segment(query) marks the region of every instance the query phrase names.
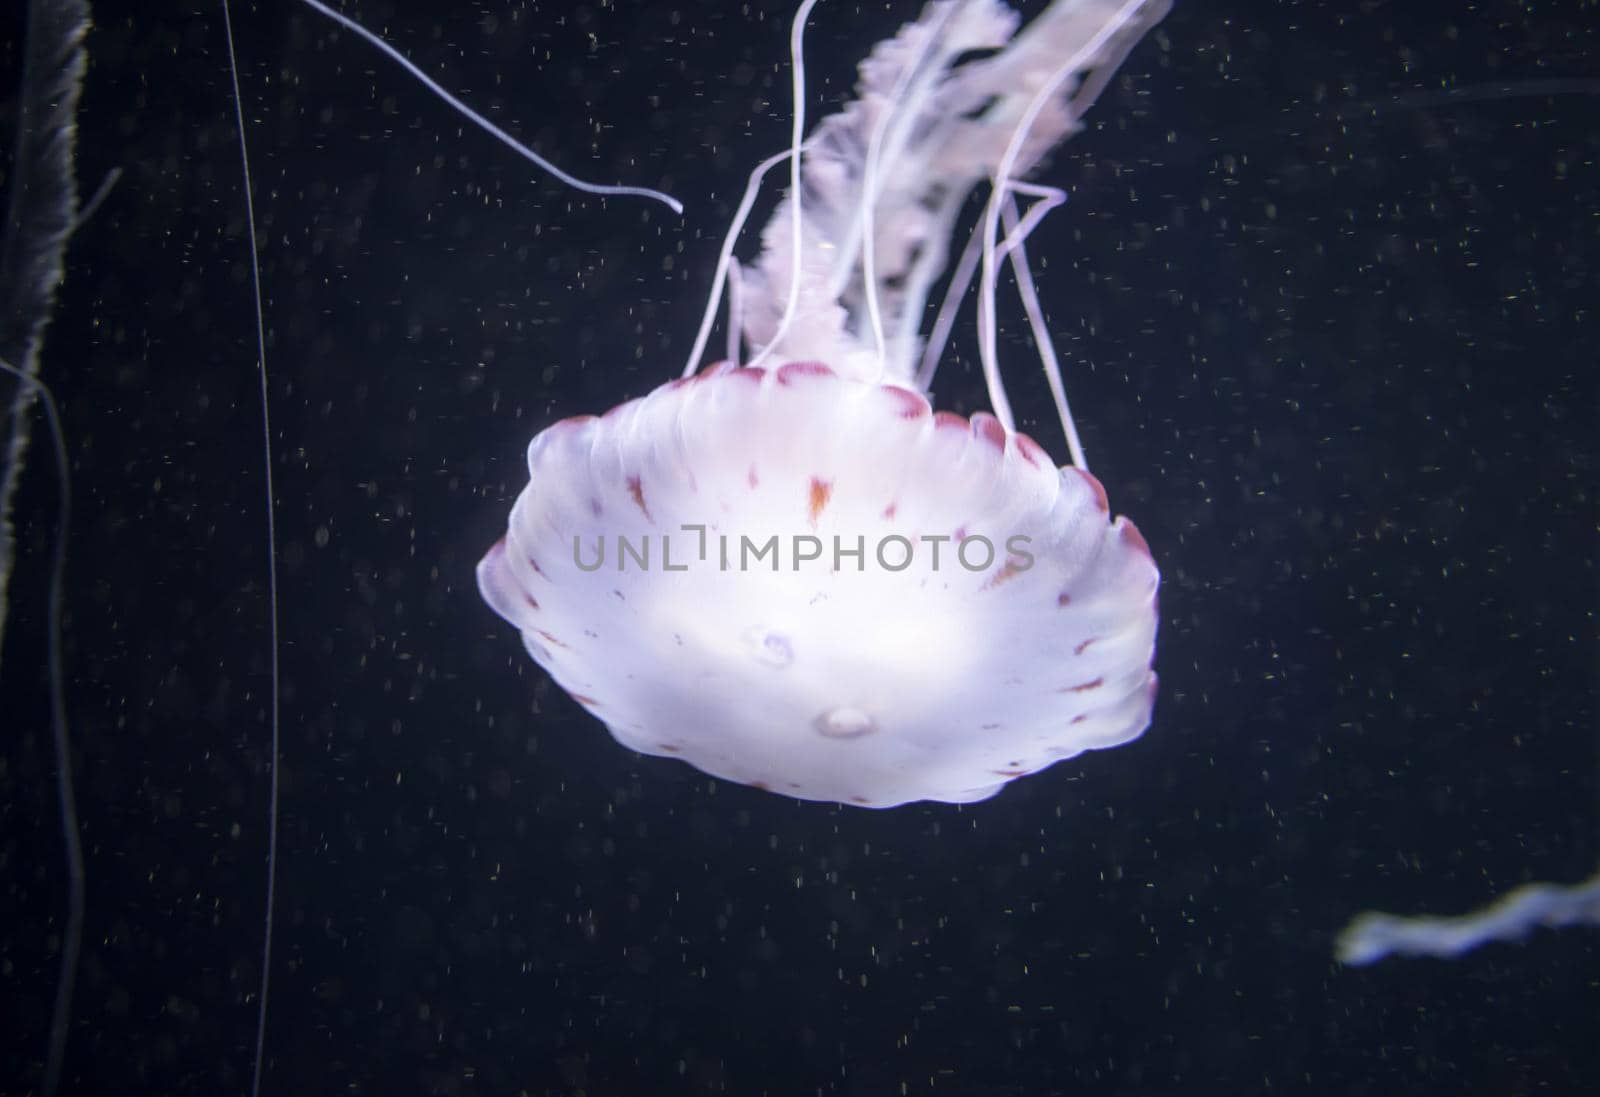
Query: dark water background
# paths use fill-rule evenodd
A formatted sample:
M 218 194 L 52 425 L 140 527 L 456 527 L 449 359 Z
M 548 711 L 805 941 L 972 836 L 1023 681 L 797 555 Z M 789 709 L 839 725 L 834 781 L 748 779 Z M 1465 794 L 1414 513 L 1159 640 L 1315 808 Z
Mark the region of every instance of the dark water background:
M 1044 175 L 1072 195 L 1030 244 L 1090 458 L 1116 509 L 1136 518 L 1164 572 L 1156 722 L 1138 743 L 1068 761 L 977 806 L 919 805 L 882 813 L 790 801 L 627 752 L 547 680 L 477 596 L 470 569 L 502 528 L 531 434 L 563 415 L 600 411 L 676 375 L 693 336 L 720 236 L 751 165 L 787 142 L 786 3 L 349 4 L 453 90 L 572 171 L 672 190 L 690 210 L 574 196 L 462 123 L 373 50 L 294 4 L 242 5 L 235 18 L 262 249 L 282 586 L 283 812 L 267 1094 L 1344 1094 L 1575 1093 L 1599 1077 L 1600 934 L 1572 929 L 1461 958 L 1342 969 L 1331 938 L 1360 909 L 1462 911 L 1529 879 L 1577 880 L 1596 868 L 1596 504 L 1600 97 L 1502 85 L 1600 74 L 1600 33 L 1592 4 L 1178 4 Z M 247 1089 L 260 955 L 269 752 L 263 465 L 244 203 L 220 12 L 214 4 L 97 3 L 79 158 L 85 190 L 118 165 L 126 176 L 75 244 L 43 367 L 64 412 L 75 488 L 66 653 L 90 904 L 65 1093 L 234 1094 Z M 43 1050 L 65 891 L 44 704 L 42 596 L 55 495 L 42 448 L 21 499 L 22 555 L 0 693 L 0 1093 L 29 1093 Z M 859 57 L 918 8 L 825 1 L 810 33 L 814 111 L 843 97 Z M 1059 459 L 1065 452 L 1025 339 L 1007 342 L 1019 417 Z M 935 389 L 941 408 L 984 407 L 968 324 Z M 0 71 L 16 72 L 18 25 L 0 16 Z

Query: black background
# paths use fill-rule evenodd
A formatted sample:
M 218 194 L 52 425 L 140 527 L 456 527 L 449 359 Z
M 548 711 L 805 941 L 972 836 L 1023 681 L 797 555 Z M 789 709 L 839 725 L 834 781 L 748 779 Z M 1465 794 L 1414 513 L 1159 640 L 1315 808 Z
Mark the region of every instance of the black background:
M 296 4 L 242 5 L 234 20 L 262 251 L 281 585 L 282 815 L 267 1094 L 1565 1093 L 1599 1077 L 1600 964 L 1592 931 L 1544 932 L 1459 959 L 1341 968 L 1332 937 L 1359 910 L 1464 911 L 1528 879 L 1578 880 L 1597 865 L 1595 565 L 1600 138 L 1594 85 L 1530 85 L 1600 72 L 1592 4 L 1178 4 L 1043 175 L 1072 195 L 1030 244 L 1093 468 L 1147 537 L 1164 574 L 1156 722 L 1138 743 L 1068 761 L 977 806 L 916 805 L 884 813 L 790 801 L 629 753 L 546 679 L 477 596 L 470 569 L 503 528 L 529 437 L 553 420 L 643 394 L 682 368 L 726 222 L 752 165 L 787 142 L 787 3 L 348 4 L 448 87 L 575 173 L 672 190 L 689 211 L 572 194 L 463 122 L 372 49 Z M 85 191 L 118 165 L 126 175 L 75 243 L 43 366 L 64 412 L 75 490 L 65 652 L 90 901 L 65 1092 L 217 1094 L 248 1091 L 260 963 L 270 750 L 264 465 L 244 197 L 220 9 L 98 3 L 78 158 Z M 65 894 L 44 693 L 44 590 L 55 498 L 46 449 L 37 447 L 20 504 L 21 558 L 0 688 L 0 1093 L 29 1093 L 39 1080 Z M 813 112 L 841 101 L 865 52 L 918 8 L 824 0 L 809 32 Z M 1005 350 L 1022 425 L 1065 459 L 1032 352 L 1012 315 Z M 985 407 L 968 323 L 936 382 L 939 406 L 967 413 Z M 0 70 L 15 73 L 20 26 L 6 14 Z

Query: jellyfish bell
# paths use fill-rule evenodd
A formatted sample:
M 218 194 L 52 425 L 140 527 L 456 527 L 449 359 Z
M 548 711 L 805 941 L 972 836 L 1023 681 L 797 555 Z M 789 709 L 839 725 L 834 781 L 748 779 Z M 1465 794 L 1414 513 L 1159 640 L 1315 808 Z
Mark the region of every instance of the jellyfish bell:
M 863 62 L 857 100 L 790 149 L 790 195 L 764 231 L 761 260 L 741 278 L 732 320 L 754 357 L 701 369 L 604 413 L 556 422 L 528 447 L 529 481 L 513 505 L 507 532 L 478 565 L 479 586 L 489 606 L 520 631 L 529 654 L 626 747 L 683 760 L 712 775 L 801 798 L 884 808 L 917 800 L 972 802 L 1067 757 L 1133 740 L 1150 724 L 1158 569 L 1133 523 L 1111 516 L 1105 491 L 1085 467 L 1030 288 L 1022 242 L 1043 207 L 1019 215 L 1017 193 L 1058 201 L 1060 194 L 1017 181 L 1063 138 L 1166 4 L 1144 0 L 1059 0 L 1020 34 L 1016 14 L 994 0 L 935 3 Z M 968 193 L 988 180 L 992 196 L 948 291 L 959 300 L 980 258 L 980 351 L 995 411 L 966 418 L 932 409 L 921 323 Z M 1077 463 L 1058 469 L 1043 448 L 1014 427 L 995 359 L 993 305 L 997 263 L 1012 259 Z
M 508 534 L 479 565 L 480 586 L 491 606 L 520 629 L 531 655 L 624 744 L 643 753 L 681 758 L 716 776 L 804 798 L 882 807 L 917 800 L 971 801 L 991 795 L 1005 781 L 1093 747 L 1115 746 L 1144 730 L 1152 703 L 1155 567 L 1132 523 L 1107 520 L 1105 494 L 1089 474 L 1057 469 L 1026 435 L 1006 433 L 992 417 L 937 414 L 909 388 L 850 380 L 819 364 L 791 363 L 768 369 L 713 368 L 593 419 L 567 420 L 540 434 L 529 451 L 530 484 L 514 506 Z

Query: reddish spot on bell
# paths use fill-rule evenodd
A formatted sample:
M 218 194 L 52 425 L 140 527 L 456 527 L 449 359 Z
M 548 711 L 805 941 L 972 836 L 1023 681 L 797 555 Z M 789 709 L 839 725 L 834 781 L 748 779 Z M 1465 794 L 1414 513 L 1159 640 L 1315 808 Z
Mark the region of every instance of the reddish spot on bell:
M 748 783 L 749 787 L 762 791 L 772 791 L 770 785 L 764 781 L 753 781 Z
M 631 497 L 647 521 L 653 521 L 644 497 L 640 476 L 629 476 L 627 480 L 627 486 Z
M 752 463 L 747 472 L 747 484 L 752 489 L 758 488 L 759 483 L 759 477 L 756 468 Z
M 1099 480 L 1091 474 L 1081 469 L 1072 469 L 1083 479 L 1094 495 L 1097 508 L 1103 513 L 1109 513 L 1109 504 L 1107 495 L 1103 486 Z
M 1146 540 L 1132 521 L 1125 521 L 1122 527 L 1120 535 L 1123 541 L 1136 551 L 1140 552 L 1147 557 L 1152 556 Z
M 664 752 L 675 754 L 681 752 L 682 748 L 680 745 L 671 743 L 664 743 L 659 745 L 659 749 Z
M 964 417 L 947 411 L 935 411 L 934 416 L 934 421 L 936 428 L 953 429 L 958 429 L 964 432 L 969 431 L 969 423 Z
M 1081 656 L 1088 647 L 1099 641 L 1100 637 L 1091 637 L 1076 645 L 1074 649 L 1074 655 Z
M 547 630 L 540 629 L 535 632 L 548 643 L 556 647 L 565 648 L 569 646 Z
M 992 589 L 999 586 L 1019 574 L 1022 570 L 1014 560 L 1008 559 L 993 575 L 982 589 Z
M 894 520 L 897 510 L 897 504 L 892 502 L 884 509 L 882 516 L 886 520 Z
M 598 702 L 593 698 L 585 695 L 573 693 L 572 698 L 587 707 L 598 707 Z
M 1005 777 L 1012 778 L 1024 775 L 1028 772 L 1023 769 L 1006 769 L 1002 770 L 993 770 L 992 773 Z
M 1027 435 L 1019 433 L 1014 435 L 1019 453 L 1033 467 L 1053 467 L 1053 463 L 1048 454 L 1041 446 Z
M 931 410 L 927 400 L 920 394 L 911 390 L 890 385 L 884 385 L 881 389 L 891 397 L 897 406 L 896 410 L 899 417 L 908 420 L 914 420 L 928 414 Z
M 997 452 L 1004 452 L 1006 440 L 1006 430 L 995 417 L 987 413 L 979 412 L 971 416 L 970 425 L 974 437 L 987 442 L 994 447 Z
M 591 497 L 589 502 L 592 515 L 597 518 L 601 516 L 603 512 L 602 504 L 598 498 Z
M 779 367 L 776 373 L 776 377 L 779 384 L 788 385 L 799 378 L 824 376 L 831 377 L 835 375 L 834 371 L 824 363 L 813 361 L 787 363 Z
M 1057 692 L 1070 693 L 1080 693 L 1094 690 L 1104 686 L 1104 678 L 1100 677 L 1077 685 L 1062 688 Z
M 1058 595 L 1058 607 L 1065 607 L 1069 605 L 1071 601 L 1071 596 L 1069 592 L 1064 592 Z
M 535 558 L 530 555 L 525 558 L 530 567 L 536 574 L 543 575 L 542 569 Z
M 810 479 L 808 510 L 811 523 L 815 525 L 821 513 L 827 505 L 831 496 L 833 483 L 814 477 Z
M 523 596 L 525 601 L 530 608 L 537 610 L 540 608 L 536 600 L 529 594 L 525 591 L 523 591 Z
M 1088 718 L 1088 714 L 1084 713 L 1080 713 L 1072 718 L 1073 719 L 1069 722 L 1074 725 L 1085 722 Z

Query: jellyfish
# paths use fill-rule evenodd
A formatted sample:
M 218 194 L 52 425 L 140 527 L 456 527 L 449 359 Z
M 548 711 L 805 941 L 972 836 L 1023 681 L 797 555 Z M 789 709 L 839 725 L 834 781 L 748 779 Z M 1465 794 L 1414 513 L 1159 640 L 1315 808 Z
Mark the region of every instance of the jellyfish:
M 698 370 L 708 319 L 684 375 L 604 412 L 556 421 L 527 447 L 529 479 L 476 573 L 485 602 L 517 629 L 530 656 L 622 744 L 643 754 L 677 758 L 712 776 L 801 799 L 886 808 L 916 801 L 973 802 L 1063 759 L 1135 740 L 1152 721 L 1158 572 L 1145 540 L 1127 517 L 1113 517 L 1102 484 L 1088 472 L 1026 264 L 1024 237 L 1063 193 L 1024 181 L 1051 149 L 1080 129 L 1082 116 L 1144 33 L 1167 11 L 1166 0 L 1058 0 L 1027 26 L 999 0 L 939 0 L 861 63 L 856 99 L 804 137 L 801 34 L 810 3 L 795 18 L 795 143 L 751 178 L 787 158 L 791 182 L 749 271 L 731 260 L 736 220 L 716 282 L 730 282 L 729 358 Z M 1017 430 L 999 370 L 994 303 L 1001 261 L 1011 262 L 1074 461 L 1059 468 L 1041 445 Z M 981 360 L 993 411 L 964 417 L 935 409 L 929 394 L 949 315 L 976 272 Z M 964 203 L 986 181 L 988 201 L 951 279 L 942 320 L 922 333 L 930 292 L 945 270 Z

